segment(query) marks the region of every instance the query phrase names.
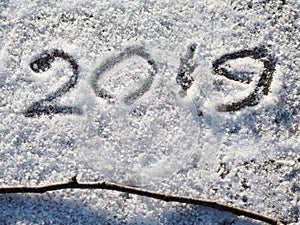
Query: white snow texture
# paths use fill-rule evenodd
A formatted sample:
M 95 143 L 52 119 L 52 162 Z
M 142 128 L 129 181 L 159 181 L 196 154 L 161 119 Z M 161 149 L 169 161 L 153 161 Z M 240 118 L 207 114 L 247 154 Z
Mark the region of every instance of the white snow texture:
M 296 0 L 246 0 L 167 1 L 153 0 L 127 1 L 50 0 L 0 0 L 0 185 L 36 185 L 64 181 L 76 174 L 79 181 L 106 180 L 162 192 L 211 199 L 247 208 L 271 216 L 282 218 L 290 224 L 300 224 L 300 3 Z M 217 224 L 253 225 L 259 223 L 211 209 L 173 203 L 167 203 L 127 194 L 100 190 L 65 190 L 39 195 L 0 195 L 0 224 Z

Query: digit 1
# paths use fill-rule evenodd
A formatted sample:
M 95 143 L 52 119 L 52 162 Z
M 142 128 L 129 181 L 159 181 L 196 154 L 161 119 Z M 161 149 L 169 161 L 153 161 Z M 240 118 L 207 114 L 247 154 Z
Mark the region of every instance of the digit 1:
M 189 45 L 185 56 L 184 57 L 180 59 L 180 64 L 176 78 L 176 80 L 177 84 L 181 86 L 182 90 L 182 93 L 186 94 L 186 91 L 190 88 L 194 81 L 194 79 L 191 74 L 193 73 L 196 67 L 192 59 L 193 59 L 197 45 L 198 44 L 194 43 Z

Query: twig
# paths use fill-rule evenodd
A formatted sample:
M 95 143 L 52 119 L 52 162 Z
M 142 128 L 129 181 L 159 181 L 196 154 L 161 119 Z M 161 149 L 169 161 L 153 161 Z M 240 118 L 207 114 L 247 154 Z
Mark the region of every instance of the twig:
M 0 194 L 19 193 L 45 193 L 45 192 L 72 188 L 73 189 L 103 189 L 129 193 L 161 200 L 168 202 L 175 202 L 191 204 L 198 205 L 232 213 L 238 216 L 243 216 L 263 222 L 273 225 L 285 225 L 285 223 L 280 219 L 262 215 L 262 214 L 238 207 L 230 205 L 216 201 L 190 197 L 160 193 L 139 188 L 123 185 L 115 183 L 102 181 L 96 182 L 78 182 L 75 176 L 65 182 L 51 184 L 36 186 L 12 186 L 0 187 Z

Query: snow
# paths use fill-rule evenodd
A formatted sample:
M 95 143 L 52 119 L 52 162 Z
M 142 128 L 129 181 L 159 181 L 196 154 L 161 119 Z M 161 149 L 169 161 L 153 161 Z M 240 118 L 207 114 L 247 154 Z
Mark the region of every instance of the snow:
M 157 0 L 92 2 L 84 0 L 72 1 L 22 1 L 6 0 L 0 3 L 0 185 L 34 185 L 62 181 L 76 175 L 79 181 L 107 180 L 145 188 L 157 191 L 218 200 L 284 219 L 290 224 L 297 224 L 300 220 L 300 175 L 299 171 L 300 127 L 300 89 L 299 16 L 300 4 L 296 1 L 230 1 L 161 1 Z M 248 225 L 257 223 L 222 212 L 195 206 L 161 202 L 142 197 L 101 190 L 67 190 L 38 195 L 4 195 L 0 197 L 1 224 L 235 224 Z M 261 93 L 264 86 L 257 90 L 261 95 L 257 103 L 234 111 L 218 111 L 218 107 L 245 99 L 255 90 L 268 59 L 275 67 L 267 96 Z M 252 55 L 226 61 L 218 65 L 232 74 L 237 74 L 239 81 L 235 81 L 219 74 L 213 68 L 213 62 L 227 54 L 233 54 L 263 46 L 268 54 L 257 57 Z M 62 50 L 68 57 L 62 54 L 51 61 L 49 68 L 39 69 L 37 64 L 29 66 L 41 53 L 54 49 Z M 57 113 L 47 114 L 47 109 L 33 117 L 26 117 L 24 112 L 37 102 L 56 107 Z M 191 71 L 185 78 L 190 82 L 186 91 L 178 83 L 178 71 Z M 69 89 L 60 88 L 68 83 L 75 84 Z M 56 92 L 54 102 L 45 101 Z M 64 113 L 58 110 L 63 106 L 71 110 Z M 188 52 L 192 44 L 196 46 L 194 52 Z M 78 71 L 72 63 L 73 58 L 78 66 Z

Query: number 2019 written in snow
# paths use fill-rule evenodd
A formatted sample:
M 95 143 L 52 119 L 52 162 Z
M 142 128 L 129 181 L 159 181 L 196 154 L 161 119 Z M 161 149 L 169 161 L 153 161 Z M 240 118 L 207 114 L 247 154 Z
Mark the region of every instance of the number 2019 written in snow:
M 243 77 L 227 69 L 225 64 L 238 59 L 247 58 L 251 58 L 259 61 L 263 64 L 263 68 L 255 87 L 246 97 L 239 101 L 222 104 L 216 106 L 217 111 L 224 112 L 236 111 L 249 106 L 253 106 L 258 104 L 263 96 L 269 94 L 270 85 L 272 81 L 272 77 L 275 70 L 275 60 L 273 56 L 269 54 L 266 48 L 262 47 L 256 47 L 256 48 L 237 51 L 222 56 L 212 62 L 212 68 L 215 75 L 220 76 L 235 82 L 246 83 L 252 82 L 251 77 Z M 41 73 L 46 71 L 51 68 L 51 65 L 58 57 L 70 64 L 73 73 L 67 81 L 54 91 L 47 94 L 41 99 L 32 103 L 23 113 L 25 117 L 33 117 L 50 114 L 82 114 L 82 109 L 71 106 L 58 105 L 55 100 L 61 97 L 75 87 L 78 82 L 79 70 L 79 66 L 74 57 L 64 51 L 56 49 L 52 49 L 43 52 L 36 56 L 29 65 L 32 70 L 37 73 Z M 151 68 L 148 72 L 150 76 L 141 84 L 139 88 L 123 97 L 123 102 L 128 105 L 132 104 L 146 92 L 150 89 L 158 69 L 157 64 L 152 58 L 145 48 L 141 46 L 135 46 L 127 48 L 119 54 L 111 57 L 107 59 L 98 66 L 93 73 L 90 84 L 96 96 L 110 101 L 117 97 L 99 85 L 107 73 L 123 61 L 132 57 L 138 57 L 145 61 Z M 194 71 L 196 67 L 193 60 L 197 45 L 194 43 L 188 46 L 185 56 L 180 59 L 180 63 L 176 78 L 177 83 L 181 88 L 184 93 L 193 85 L 194 79 Z

